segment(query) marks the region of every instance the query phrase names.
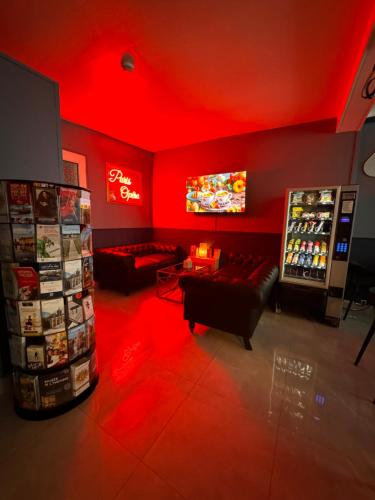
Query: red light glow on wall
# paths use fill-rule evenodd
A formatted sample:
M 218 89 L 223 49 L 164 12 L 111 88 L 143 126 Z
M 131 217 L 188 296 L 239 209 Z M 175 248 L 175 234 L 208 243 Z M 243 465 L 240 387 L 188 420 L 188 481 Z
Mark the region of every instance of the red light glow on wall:
M 106 163 L 106 170 L 107 202 L 112 203 L 128 205 L 142 205 L 143 194 L 142 193 L 142 177 L 141 173 L 117 164 Z

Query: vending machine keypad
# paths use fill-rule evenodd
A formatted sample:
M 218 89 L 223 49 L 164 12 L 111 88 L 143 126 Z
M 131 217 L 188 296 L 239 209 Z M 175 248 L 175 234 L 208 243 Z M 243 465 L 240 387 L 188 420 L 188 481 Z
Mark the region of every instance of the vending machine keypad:
M 350 242 L 353 223 L 354 209 L 357 192 L 355 191 L 342 192 L 339 208 L 339 213 L 337 223 L 333 260 L 344 261 L 348 260 Z

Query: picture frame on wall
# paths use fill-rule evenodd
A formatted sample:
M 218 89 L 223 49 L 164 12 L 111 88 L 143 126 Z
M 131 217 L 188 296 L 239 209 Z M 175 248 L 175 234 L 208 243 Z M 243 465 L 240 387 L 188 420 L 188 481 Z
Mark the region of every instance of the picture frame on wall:
M 83 188 L 87 188 L 86 156 L 79 153 L 74 152 L 63 149 L 62 151 L 63 167 L 63 181 L 65 184 L 83 187 Z

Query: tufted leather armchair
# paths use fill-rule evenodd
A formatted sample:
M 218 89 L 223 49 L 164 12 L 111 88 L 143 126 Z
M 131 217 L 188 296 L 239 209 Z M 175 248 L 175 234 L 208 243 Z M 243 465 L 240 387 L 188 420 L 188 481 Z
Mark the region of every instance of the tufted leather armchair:
M 199 275 L 185 275 L 180 280 L 180 285 L 185 292 L 184 303 L 184 319 L 188 320 L 192 333 L 196 322 L 234 334 L 242 337 L 246 349 L 252 349 L 250 340 L 265 306 L 270 297 L 278 277 L 278 268 L 268 258 L 239 254 L 230 254 L 226 264 L 213 274 Z
M 154 282 L 156 277 L 156 271 L 161 268 L 180 262 L 185 258 L 185 254 L 182 248 L 178 246 L 152 242 L 102 248 L 94 250 L 94 259 L 95 263 L 94 267 L 96 280 L 102 288 L 111 288 L 129 294 L 132 289 Z

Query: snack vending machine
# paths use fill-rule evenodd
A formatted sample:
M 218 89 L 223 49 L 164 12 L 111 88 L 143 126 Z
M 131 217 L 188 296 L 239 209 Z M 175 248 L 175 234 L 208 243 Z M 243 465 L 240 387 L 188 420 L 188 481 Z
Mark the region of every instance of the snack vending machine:
M 280 270 L 280 282 L 320 289 L 327 294 L 325 316 L 326 320 L 338 327 L 340 321 L 347 273 L 358 188 L 353 186 L 336 186 L 309 188 L 288 189 L 286 195 L 286 201 Z

